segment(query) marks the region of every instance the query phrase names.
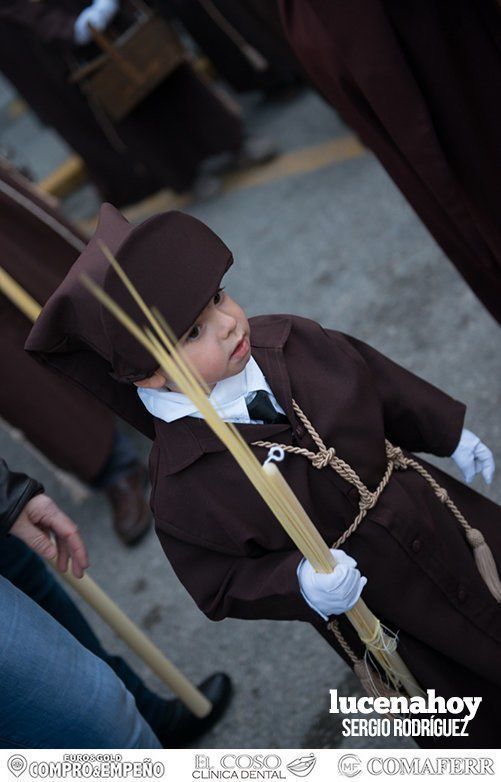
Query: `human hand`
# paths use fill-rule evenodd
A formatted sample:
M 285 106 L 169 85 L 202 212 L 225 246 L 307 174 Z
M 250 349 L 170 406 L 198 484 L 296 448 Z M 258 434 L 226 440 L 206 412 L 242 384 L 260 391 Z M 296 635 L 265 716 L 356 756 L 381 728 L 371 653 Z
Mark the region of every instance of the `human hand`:
M 62 572 L 66 572 L 70 557 L 72 564 L 72 570 L 75 577 L 80 578 L 89 564 L 87 551 L 77 527 L 71 519 L 62 512 L 52 499 L 45 494 L 38 494 L 27 503 L 9 531 L 20 539 L 36 553 L 49 560 L 57 557 L 57 567 Z
M 459 443 L 451 457 L 462 471 L 464 478 L 467 483 L 471 483 L 476 474 L 481 473 L 486 483 L 491 484 L 495 468 L 495 464 L 492 452 L 474 433 L 467 429 L 463 429 Z
M 367 581 L 360 573 L 356 566 L 356 561 L 341 550 L 330 549 L 336 563 L 333 573 L 326 574 L 316 573 L 310 563 L 304 559 L 300 563 L 297 572 L 302 594 L 307 603 L 326 621 L 330 615 L 338 615 L 350 610 L 356 604 Z
M 78 17 L 74 26 L 74 40 L 77 45 L 86 45 L 92 41 L 92 33 L 89 24 L 99 31 L 105 30 L 108 25 L 119 9 L 119 0 L 94 0 L 94 2 L 83 10 Z

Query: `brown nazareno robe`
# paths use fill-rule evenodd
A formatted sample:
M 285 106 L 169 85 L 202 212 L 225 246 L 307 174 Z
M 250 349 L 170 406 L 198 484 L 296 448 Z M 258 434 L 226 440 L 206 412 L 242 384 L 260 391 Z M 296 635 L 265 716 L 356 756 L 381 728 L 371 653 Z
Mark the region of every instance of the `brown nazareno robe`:
M 10 0 L 0 4 L 0 69 L 46 125 L 52 126 L 83 159 L 89 174 L 104 198 L 120 205 L 136 201 L 163 187 L 170 187 L 178 193 L 189 189 L 194 182 L 200 163 L 208 157 L 227 151 L 238 152 L 243 142 L 243 122 L 196 74 L 188 63 L 183 63 L 121 122 L 114 126 L 93 112 L 79 87 L 68 82 L 70 70 L 67 64 L 77 58 L 88 59 L 98 52 L 95 46 L 77 47 L 73 45 L 73 25 L 80 11 L 89 4 L 84 0 L 58 0 L 54 2 L 26 2 L 22 0 Z M 119 13 L 112 23 L 125 25 L 125 19 Z
M 446 697 L 472 695 L 484 697 L 467 739 L 416 739 L 422 747 L 499 747 L 498 705 L 501 694 L 501 610 L 481 579 L 460 525 L 415 470 L 395 473 L 379 501 L 342 548 L 355 559 L 368 582 L 362 597 L 377 616 L 399 633 L 399 651 L 420 684 Z M 175 571 L 201 609 L 212 619 L 237 618 L 296 619 L 311 621 L 332 644 L 332 639 L 299 594 L 296 571 L 301 555 L 220 442 L 202 420 L 188 418 L 169 424 L 155 418 L 155 441 L 150 461 L 154 486 L 152 505 L 158 537 Z M 294 317 L 270 316 L 251 319 L 252 352 L 293 426 L 239 425 L 245 441 L 265 440 L 317 449 L 292 410 L 293 397 L 326 443 L 351 465 L 373 491 L 385 471 L 385 437 L 406 450 L 448 456 L 459 441 L 465 407 L 356 339 L 322 329 L 318 324 Z M 302 456 L 288 454 L 280 469 L 328 544 L 337 540 L 358 513 L 358 492 L 330 469 L 317 470 Z M 430 472 L 447 491 L 473 526 L 481 529 L 501 564 L 501 508 L 442 472 L 429 466 Z M 340 626 L 360 657 L 364 650 L 346 621 Z M 268 451 L 253 448 L 262 462 Z
M 379 159 L 441 247 L 494 318 L 501 322 L 501 223 L 498 216 L 501 199 L 501 119 L 500 115 L 501 73 L 501 10 L 496 0 L 335 0 L 279 0 L 285 27 L 291 45 L 313 83 Z
M 79 282 L 84 269 L 124 304 L 125 291 L 99 252 L 97 240 L 104 238 L 150 305 L 158 306 L 179 336 L 205 305 L 232 260 L 230 250 L 198 220 L 175 212 L 157 216 L 133 228 L 108 205 L 102 208 L 97 233 L 45 309 L 27 341 L 27 349 L 101 399 L 154 440 L 150 461 L 152 488 L 151 502 L 159 539 L 175 571 L 200 608 L 214 621 L 229 617 L 309 621 L 337 648 L 333 636 L 300 595 L 296 572 L 301 555 L 223 445 L 202 420 L 188 417 L 170 424 L 152 417 L 141 404 L 133 385 L 111 379 L 110 370 L 124 382 L 132 368 L 151 375 L 152 359 L 103 314 L 97 301 Z M 343 546 L 369 580 L 362 596 L 376 615 L 399 634 L 399 651 L 423 689 L 434 688 L 440 696 L 480 696 L 484 699 L 466 738 L 417 739 L 421 747 L 499 747 L 498 706 L 501 695 L 501 610 L 483 582 L 461 527 L 422 476 L 410 469 L 395 472 L 376 505 Z M 252 352 L 291 424 L 238 426 L 245 441 L 268 440 L 317 450 L 291 406 L 294 398 L 327 445 L 352 466 L 371 491 L 377 487 L 386 469 L 385 437 L 407 451 L 449 456 L 459 442 L 465 411 L 464 406 L 357 340 L 302 318 L 274 315 L 250 320 Z M 280 468 L 328 545 L 335 542 L 358 514 L 358 491 L 329 468 L 317 469 L 304 456 L 288 455 Z M 481 529 L 496 558 L 501 563 L 501 508 L 431 465 L 427 469 L 446 490 L 472 526 Z M 363 649 L 346 620 L 341 619 L 344 633 L 360 657 Z M 252 446 L 262 462 L 268 451 Z M 139 322 L 137 307 L 130 303 L 128 309 Z
M 111 452 L 114 427 L 113 415 L 103 405 L 75 388 L 63 378 L 46 371 L 22 349 L 32 324 L 6 297 L 0 294 L 0 352 L 2 368 L 2 381 L 0 385 L 0 415 L 19 430 L 55 464 L 89 482 L 96 478 Z M 74 226 L 64 219 L 58 210 L 42 197 L 29 182 L 5 162 L 0 160 L 0 264 L 38 303 L 43 304 L 58 285 L 76 258 L 85 241 Z M 43 218 L 53 222 L 48 226 Z

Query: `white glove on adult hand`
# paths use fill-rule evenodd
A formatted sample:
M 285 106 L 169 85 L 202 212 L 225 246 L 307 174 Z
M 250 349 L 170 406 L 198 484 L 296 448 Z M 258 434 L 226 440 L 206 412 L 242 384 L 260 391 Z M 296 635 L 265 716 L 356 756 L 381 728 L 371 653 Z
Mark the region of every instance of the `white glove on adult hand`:
M 316 573 L 311 565 L 307 560 L 303 559 L 298 566 L 297 573 L 302 595 L 306 602 L 326 621 L 330 615 L 339 615 L 351 609 L 357 601 L 367 581 L 356 568 L 356 561 L 339 549 L 330 549 L 336 562 L 335 570 L 329 574 Z
M 467 429 L 463 429 L 459 443 L 451 458 L 453 459 L 463 473 L 464 478 L 467 483 L 471 483 L 475 475 L 481 472 L 484 479 L 488 485 L 492 482 L 495 466 L 493 455 L 489 448 L 472 432 Z
M 105 30 L 119 8 L 119 0 L 95 0 L 92 4 L 84 9 L 80 14 L 77 19 L 74 26 L 74 40 L 77 45 L 86 45 L 92 41 L 92 34 L 88 25 L 90 24 L 100 31 Z

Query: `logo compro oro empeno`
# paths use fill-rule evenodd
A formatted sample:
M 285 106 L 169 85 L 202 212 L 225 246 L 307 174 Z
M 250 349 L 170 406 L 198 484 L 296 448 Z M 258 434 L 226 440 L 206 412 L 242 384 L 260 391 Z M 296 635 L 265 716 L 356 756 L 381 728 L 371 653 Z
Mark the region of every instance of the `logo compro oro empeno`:
M 27 767 L 27 763 L 26 759 L 23 755 L 19 754 L 11 755 L 7 761 L 7 767 L 14 776 L 18 777 L 25 771 Z
M 297 777 L 305 777 L 311 773 L 316 763 L 316 757 L 311 753 L 308 755 L 299 757 L 287 765 L 287 770 Z

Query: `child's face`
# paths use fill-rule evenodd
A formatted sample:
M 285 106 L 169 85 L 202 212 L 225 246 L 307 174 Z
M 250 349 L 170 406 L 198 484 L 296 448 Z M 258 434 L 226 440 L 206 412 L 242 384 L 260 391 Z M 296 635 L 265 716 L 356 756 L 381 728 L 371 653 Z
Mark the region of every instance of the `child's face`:
M 237 374 L 243 370 L 251 355 L 249 338 L 250 330 L 248 321 L 243 310 L 224 290 L 220 289 L 187 332 L 182 336 L 177 345 L 179 351 L 198 371 L 207 384 L 211 388 L 219 381 Z M 136 382 L 136 386 L 150 388 L 161 388 L 166 387 L 172 390 L 179 390 L 162 369 L 158 369 L 155 374 L 145 380 Z

